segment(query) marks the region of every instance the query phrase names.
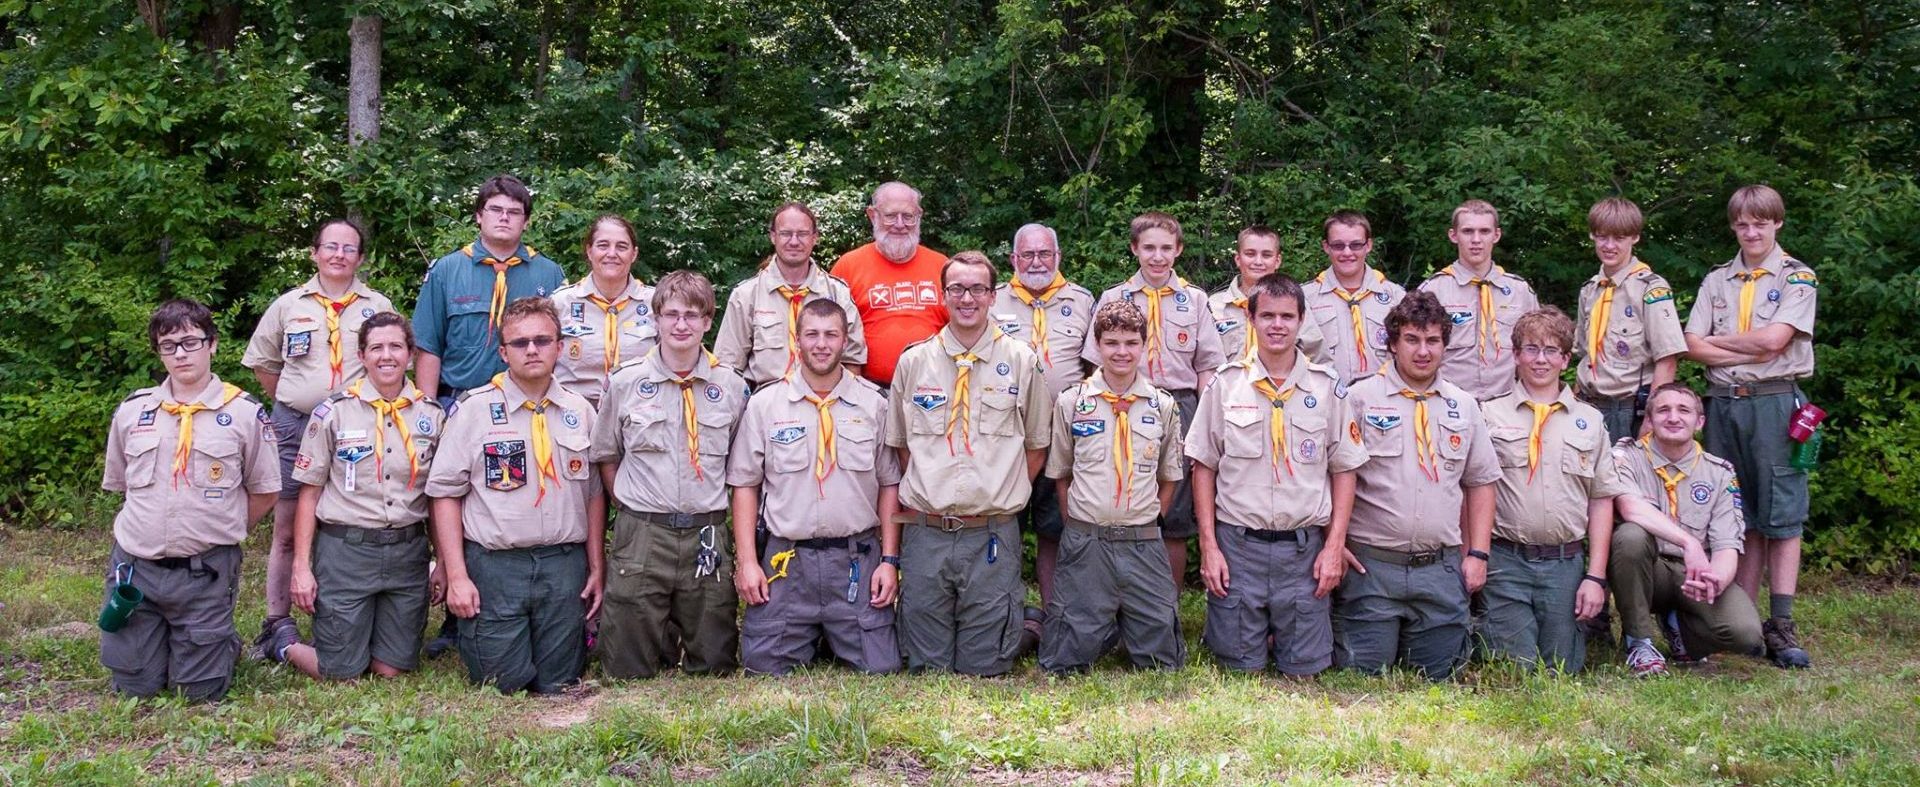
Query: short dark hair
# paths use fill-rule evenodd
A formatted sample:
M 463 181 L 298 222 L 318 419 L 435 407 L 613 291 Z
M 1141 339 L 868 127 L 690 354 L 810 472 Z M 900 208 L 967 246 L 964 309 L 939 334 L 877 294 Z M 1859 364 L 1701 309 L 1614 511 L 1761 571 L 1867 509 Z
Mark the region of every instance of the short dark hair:
M 514 300 L 505 307 L 499 324 L 497 340 L 503 339 L 505 326 L 522 319 L 532 317 L 544 317 L 551 321 L 557 335 L 560 324 L 560 319 L 558 309 L 550 298 L 542 296 L 528 296 Z
M 360 353 L 366 352 L 371 332 L 375 329 L 385 327 L 398 327 L 402 330 L 405 343 L 410 352 L 416 348 L 415 336 L 409 319 L 393 311 L 382 311 L 371 316 L 360 326 L 357 339 L 357 346 Z
M 324 221 L 317 226 L 313 233 L 311 247 L 317 249 L 321 243 L 321 236 L 327 228 L 336 225 L 345 225 L 356 233 L 356 243 L 364 253 L 366 245 L 366 232 L 363 226 L 357 221 L 349 217 L 334 217 Z
M 1142 340 L 1146 339 L 1148 331 L 1145 317 L 1135 305 L 1123 300 L 1115 300 L 1098 308 L 1093 316 L 1092 325 L 1092 334 L 1097 343 L 1103 334 L 1113 331 L 1130 331 L 1138 333 Z
M 1288 275 L 1275 271 L 1259 278 L 1247 294 L 1247 317 L 1249 321 L 1258 310 L 1261 298 L 1292 298 L 1301 314 L 1305 319 L 1305 294 L 1301 285 Z
M 157 351 L 159 338 L 164 335 L 183 330 L 198 330 L 206 340 L 212 341 L 217 339 L 216 329 L 209 308 L 192 299 L 176 298 L 161 303 L 152 314 L 147 329 L 150 347 Z
M 809 314 L 818 317 L 835 317 L 839 319 L 842 329 L 846 331 L 850 326 L 849 317 L 844 307 L 834 300 L 827 298 L 818 298 L 805 303 L 802 307 L 799 314 L 802 319 Z M 800 319 L 796 318 L 796 326 Z
M 1435 295 L 1423 290 L 1413 290 L 1390 310 L 1385 321 L 1385 327 L 1390 345 L 1397 342 L 1404 327 L 1419 327 L 1440 326 L 1443 343 L 1450 343 L 1452 323 L 1447 313 Z
M 529 189 L 521 180 L 511 174 L 496 174 L 483 182 L 478 191 L 474 202 L 473 211 L 476 215 L 481 212 L 492 197 L 504 195 L 520 203 L 523 209 L 530 216 L 533 210 L 533 198 Z

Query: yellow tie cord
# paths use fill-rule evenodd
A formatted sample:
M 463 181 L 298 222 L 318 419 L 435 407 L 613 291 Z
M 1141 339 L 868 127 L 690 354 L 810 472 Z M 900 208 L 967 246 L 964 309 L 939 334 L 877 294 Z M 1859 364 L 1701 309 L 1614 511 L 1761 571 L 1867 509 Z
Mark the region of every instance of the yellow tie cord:
M 768 582 L 787 577 L 788 564 L 797 552 L 794 548 L 773 554 L 769 559 L 769 566 L 775 573 L 768 577 Z
M 782 284 L 778 289 L 779 293 L 789 301 L 786 318 L 787 338 L 787 364 L 782 376 L 783 380 L 790 376 L 799 358 L 799 350 L 797 344 L 797 322 L 799 314 L 810 292 L 810 288 L 803 286 L 796 287 Z
M 595 293 L 590 293 L 588 297 L 590 301 L 603 310 L 603 326 L 604 342 L 603 351 L 605 372 L 610 375 L 612 371 L 619 363 L 620 354 L 619 339 L 619 312 L 633 300 L 624 294 L 610 301 Z
M 1545 404 L 1527 402 L 1533 416 L 1528 445 L 1528 484 L 1532 483 L 1543 451 L 1543 431 L 1546 422 L 1551 413 L 1563 407 L 1559 402 Z
M 1703 450 L 1696 441 L 1694 446 L 1693 459 L 1688 471 L 1682 471 L 1676 468 L 1670 471 L 1665 467 L 1668 463 L 1664 458 L 1657 455 L 1652 451 L 1649 438 L 1641 438 L 1636 442 L 1646 455 L 1650 466 L 1665 488 L 1667 503 L 1666 513 L 1670 516 L 1678 518 L 1679 514 L 1678 486 L 1689 474 L 1690 470 L 1696 468 Z
M 1161 298 L 1175 293 L 1177 288 L 1184 290 L 1187 284 L 1175 274 L 1169 284 L 1158 287 L 1143 287 L 1142 291 L 1146 294 L 1148 302 L 1145 317 L 1148 331 L 1147 340 L 1147 355 L 1149 378 L 1159 380 L 1162 367 L 1159 358 L 1163 344 L 1161 310 Z
M 1439 479 L 1439 471 L 1436 450 L 1431 432 L 1426 400 L 1431 397 L 1432 393 L 1419 393 L 1409 389 L 1402 389 L 1398 394 L 1415 402 L 1414 423 L 1417 461 L 1424 474 L 1431 480 L 1437 483 Z
M 973 352 L 962 352 L 952 356 L 956 366 L 953 401 L 949 402 L 949 409 L 946 427 L 946 437 L 950 455 L 954 455 L 953 434 L 956 421 L 960 421 L 962 425 L 965 451 L 972 456 L 971 440 L 972 424 L 970 383 L 972 366 L 980 359 Z
M 1241 309 L 1244 315 L 1244 334 L 1243 345 L 1239 358 L 1244 359 L 1253 356 L 1258 348 L 1252 322 L 1252 315 L 1249 305 L 1249 299 L 1245 297 L 1232 300 L 1231 304 Z
M 506 278 L 508 269 L 523 262 L 518 256 L 512 256 L 503 262 L 489 255 L 478 262 L 492 267 L 495 273 L 495 278 L 490 302 L 488 327 L 490 332 L 497 333 L 507 302 L 507 283 Z
M 815 475 L 821 498 L 825 500 L 824 481 L 837 466 L 837 445 L 835 425 L 830 409 L 839 399 L 830 396 L 824 398 L 809 393 L 805 398 L 816 406 L 818 417 L 818 430 L 816 445 Z
M 344 353 L 341 331 L 341 316 L 343 311 L 358 299 L 359 295 L 351 292 L 339 300 L 331 299 L 321 293 L 313 293 L 313 297 L 321 303 L 325 317 L 328 336 L 330 375 L 329 390 L 333 389 L 341 383 L 343 375 Z
M 1266 377 L 1254 381 L 1253 385 L 1271 404 L 1268 422 L 1270 461 L 1276 482 L 1280 480 L 1280 473 L 1283 463 L 1288 476 L 1294 475 L 1287 443 L 1284 406 L 1296 390 L 1292 385 L 1281 391 Z
M 218 404 L 211 407 L 197 402 L 184 404 L 165 401 L 159 406 L 166 412 L 177 417 L 179 421 L 176 450 L 172 470 L 172 481 L 174 488 L 178 488 L 181 477 L 187 475 L 192 449 L 194 415 L 201 411 L 222 408 L 243 393 L 237 386 L 224 382 Z
M 1050 301 L 1067 283 L 1062 274 L 1056 271 L 1053 281 L 1044 289 L 1038 293 L 1030 292 L 1017 276 L 1010 280 L 1010 291 L 1023 304 L 1031 308 L 1033 315 L 1032 335 L 1029 344 L 1043 359 L 1049 368 L 1053 366 L 1047 340 L 1046 312 Z
M 1115 505 L 1123 506 L 1130 502 L 1132 461 L 1133 457 L 1132 436 L 1129 419 L 1130 408 L 1137 399 L 1137 395 L 1102 392 L 1098 395 L 1109 404 L 1115 416 L 1116 429 L 1113 454 L 1115 459 L 1116 479 Z
M 1611 278 L 1602 278 L 1598 284 L 1599 293 L 1589 325 L 1589 333 L 1588 337 L 1590 370 L 1596 371 L 1605 353 L 1605 339 L 1612 314 L 1612 305 L 1618 286 Z M 1642 263 L 1636 263 L 1628 270 L 1623 278 L 1629 278 L 1644 270 L 1649 270 L 1649 266 Z
M 1765 276 L 1771 275 L 1771 271 L 1762 268 L 1748 271 L 1742 271 L 1734 274 L 1743 280 L 1739 301 L 1738 328 L 1740 332 L 1750 331 L 1753 314 L 1755 292 L 1758 281 Z
M 523 402 L 523 408 L 534 412 L 531 428 L 534 460 L 539 493 L 536 498 L 536 506 L 540 505 L 546 491 L 546 480 L 551 477 L 557 486 L 559 479 L 553 457 L 553 445 L 544 412 L 551 403 L 549 399 L 543 399 L 537 405 L 530 399 Z M 505 372 L 493 377 L 492 383 L 504 392 L 505 386 Z
M 392 400 L 382 399 L 365 399 L 381 418 L 391 422 L 400 436 L 409 465 L 407 489 L 411 491 L 415 488 L 419 466 L 416 450 L 411 440 L 411 432 L 401 412 L 423 396 L 418 390 L 411 390 L 407 395 Z M 378 418 L 373 433 L 376 464 L 376 474 L 384 476 L 383 468 L 385 431 Z M 361 391 L 367 379 L 358 379 L 345 390 L 348 395 L 362 399 Z

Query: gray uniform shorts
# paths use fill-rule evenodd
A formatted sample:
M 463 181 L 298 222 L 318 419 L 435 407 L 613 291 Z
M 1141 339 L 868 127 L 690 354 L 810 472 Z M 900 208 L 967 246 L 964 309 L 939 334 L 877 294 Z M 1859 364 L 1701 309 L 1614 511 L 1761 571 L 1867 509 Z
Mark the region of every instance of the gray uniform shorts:
M 430 542 L 422 524 L 382 530 L 321 524 L 313 544 L 313 569 L 317 590 L 313 618 L 314 643 L 321 673 L 329 678 L 348 679 L 365 674 L 372 658 L 402 671 L 417 669 L 422 633 L 428 614 Z
M 131 583 L 144 593 L 144 601 L 133 611 L 120 631 L 100 634 L 100 659 L 111 674 L 111 683 L 119 692 L 138 697 L 154 696 L 167 688 L 177 688 L 191 701 L 214 701 L 223 698 L 230 686 L 240 645 L 233 619 L 242 552 L 238 546 L 218 546 L 190 558 L 173 558 L 154 561 L 130 557 L 116 543 L 111 550 L 105 591 L 111 594 L 116 566 L 131 566 Z
M 279 494 L 281 500 L 297 499 L 303 485 L 294 479 L 294 466 L 310 415 L 277 400 L 272 403 L 270 415 L 276 438 L 282 485 Z
M 782 675 L 813 660 L 817 643 L 823 636 L 834 653 L 860 671 L 876 674 L 899 671 L 901 662 L 893 607 L 875 608 L 870 603 L 871 576 L 880 563 L 881 548 L 877 528 L 855 536 L 837 539 L 813 539 L 797 542 L 771 535 L 760 566 L 770 580 L 768 603 L 746 608 L 740 634 L 741 661 L 750 673 Z M 773 557 L 790 552 L 784 563 L 785 576 L 774 580 Z

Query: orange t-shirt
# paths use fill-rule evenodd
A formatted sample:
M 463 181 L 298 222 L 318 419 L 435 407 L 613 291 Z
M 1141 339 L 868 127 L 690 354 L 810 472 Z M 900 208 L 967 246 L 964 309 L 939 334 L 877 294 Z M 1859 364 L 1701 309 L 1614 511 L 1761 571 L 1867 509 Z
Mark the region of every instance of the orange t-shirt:
M 940 287 L 940 272 L 948 257 L 923 246 L 918 246 L 914 256 L 905 263 L 895 263 L 882 256 L 875 244 L 870 243 L 844 254 L 833 265 L 831 273 L 847 282 L 860 317 L 868 346 L 868 358 L 863 372 L 867 378 L 883 386 L 890 385 L 898 359 L 906 347 L 935 334 L 948 320 Z

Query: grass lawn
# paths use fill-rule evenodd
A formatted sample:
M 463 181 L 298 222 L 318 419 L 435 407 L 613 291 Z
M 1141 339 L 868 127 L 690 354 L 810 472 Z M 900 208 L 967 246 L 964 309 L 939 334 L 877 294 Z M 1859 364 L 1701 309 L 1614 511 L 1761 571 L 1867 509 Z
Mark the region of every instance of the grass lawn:
M 1920 591 L 1815 579 L 1797 610 L 1817 669 L 1789 674 L 1754 660 L 1724 657 L 1660 680 L 1635 680 L 1610 656 L 1575 678 L 1544 678 L 1492 667 L 1474 668 L 1455 684 L 1434 687 L 1409 677 L 1370 678 L 1333 673 L 1314 683 L 1223 672 L 1197 646 L 1204 604 L 1196 591 L 1182 599 L 1192 663 L 1177 674 L 1142 674 L 1111 666 L 1082 679 L 1049 679 L 1027 659 L 1010 678 L 864 677 L 827 667 L 785 679 L 686 679 L 592 684 L 564 698 L 507 697 L 468 687 L 453 657 L 430 663 L 420 675 L 339 685 L 314 683 L 279 665 L 242 662 L 229 700 L 211 707 L 115 698 L 97 661 L 97 614 L 107 534 L 0 530 L 0 779 L 9 784 L 131 784 L 253 781 L 312 784 L 574 783 L 1145 784 L 1353 783 L 1920 784 Z M 262 553 L 248 557 L 239 625 L 249 639 L 259 624 Z

